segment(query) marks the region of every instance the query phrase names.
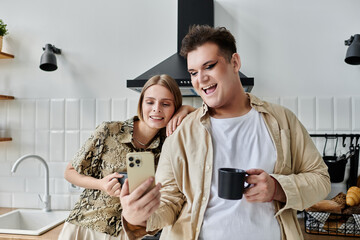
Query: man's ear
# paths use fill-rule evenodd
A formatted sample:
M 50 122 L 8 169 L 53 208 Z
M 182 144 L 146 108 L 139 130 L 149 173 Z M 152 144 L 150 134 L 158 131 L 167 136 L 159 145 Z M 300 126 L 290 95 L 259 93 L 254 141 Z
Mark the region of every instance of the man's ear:
M 238 53 L 234 53 L 232 56 L 231 61 L 231 63 L 235 72 L 238 72 L 239 71 L 241 66 L 241 62 L 240 57 Z

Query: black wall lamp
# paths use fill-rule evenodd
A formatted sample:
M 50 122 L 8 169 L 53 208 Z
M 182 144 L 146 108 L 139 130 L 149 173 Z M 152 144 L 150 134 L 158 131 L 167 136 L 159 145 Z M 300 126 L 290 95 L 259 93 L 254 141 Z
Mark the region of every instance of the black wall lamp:
M 55 54 L 61 54 L 61 50 L 50 44 L 46 44 L 45 47 L 44 49 L 43 47 L 44 52 L 41 57 L 40 64 L 40 69 L 44 70 L 45 71 L 53 71 L 57 69 L 57 62 Z
M 345 61 L 347 63 L 353 65 L 360 65 L 360 34 L 355 34 L 355 35 L 350 37 L 350 39 L 346 40 L 345 41 L 345 45 L 349 47 L 346 54 Z

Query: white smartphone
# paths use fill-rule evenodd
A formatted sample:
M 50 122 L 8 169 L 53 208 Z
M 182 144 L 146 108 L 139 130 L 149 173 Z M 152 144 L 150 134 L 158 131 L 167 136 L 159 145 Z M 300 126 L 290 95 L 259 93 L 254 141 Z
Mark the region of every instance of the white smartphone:
M 131 152 L 133 153 L 128 153 L 126 156 L 127 165 L 127 169 L 129 188 L 130 193 L 134 191 L 137 187 L 150 177 L 154 177 L 155 175 L 155 168 L 154 157 L 153 153 L 149 152 Z M 148 189 L 148 191 L 154 187 L 155 183 L 153 182 L 152 186 Z

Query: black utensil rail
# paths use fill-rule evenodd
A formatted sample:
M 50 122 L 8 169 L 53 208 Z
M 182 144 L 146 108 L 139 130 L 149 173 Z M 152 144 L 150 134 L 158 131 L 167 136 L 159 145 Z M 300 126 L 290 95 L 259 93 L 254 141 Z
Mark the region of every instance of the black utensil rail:
M 356 186 L 357 184 L 358 173 L 359 159 L 359 151 L 360 147 L 359 144 L 360 134 L 310 134 L 311 137 L 322 137 L 326 139 L 342 139 L 342 146 L 346 148 L 346 139 L 350 139 L 350 144 L 349 149 L 351 153 L 350 162 L 350 170 L 349 177 L 346 183 L 348 188 L 352 186 Z

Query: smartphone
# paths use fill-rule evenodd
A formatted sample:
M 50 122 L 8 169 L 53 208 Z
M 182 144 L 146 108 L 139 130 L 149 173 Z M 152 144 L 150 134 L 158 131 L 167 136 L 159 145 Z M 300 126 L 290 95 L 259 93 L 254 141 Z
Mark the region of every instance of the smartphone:
M 127 169 L 129 188 L 130 193 L 132 192 L 147 179 L 155 176 L 155 168 L 154 157 L 153 153 L 149 152 L 133 152 L 126 155 Z M 151 187 L 149 187 L 148 191 L 152 189 L 155 185 L 154 181 Z

